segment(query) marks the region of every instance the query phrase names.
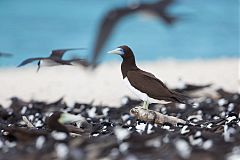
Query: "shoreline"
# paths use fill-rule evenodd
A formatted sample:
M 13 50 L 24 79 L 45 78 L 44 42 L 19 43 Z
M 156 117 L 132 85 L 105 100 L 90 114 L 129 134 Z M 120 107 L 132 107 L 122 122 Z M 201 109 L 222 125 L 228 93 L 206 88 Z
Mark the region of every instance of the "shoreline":
M 106 62 L 99 65 L 94 71 L 77 66 L 59 66 L 48 68 L 41 68 L 39 73 L 36 73 L 36 66 L 19 68 L 0 68 L 0 82 L 1 86 L 0 95 L 0 102 L 4 107 L 10 104 L 9 98 L 15 96 L 27 101 L 32 100 L 51 102 L 63 97 L 68 105 L 72 105 L 76 102 L 89 103 L 92 101 L 96 104 L 119 106 L 121 102 L 121 98 L 126 95 L 133 98 L 136 98 L 127 88 L 123 83 L 120 70 L 120 62 L 113 61 L 115 62 Z M 222 88 L 228 91 L 236 92 L 240 91 L 238 82 L 240 78 L 240 66 L 238 58 L 220 58 L 222 59 L 199 60 L 171 60 L 147 61 L 138 63 L 139 68 L 150 72 L 167 84 L 168 87 L 173 88 L 177 87 L 179 77 L 185 82 L 195 84 L 205 84 L 212 83 L 213 85 L 210 89 Z

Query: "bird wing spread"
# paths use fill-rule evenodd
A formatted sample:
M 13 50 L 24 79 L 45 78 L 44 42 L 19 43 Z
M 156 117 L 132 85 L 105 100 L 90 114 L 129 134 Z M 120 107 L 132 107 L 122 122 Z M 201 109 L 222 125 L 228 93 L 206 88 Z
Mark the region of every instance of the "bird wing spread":
M 116 9 L 110 10 L 105 16 L 102 20 L 101 24 L 98 31 L 96 41 L 95 39 L 95 44 L 94 48 L 93 55 L 92 63 L 95 65 L 99 56 L 100 52 L 110 36 L 118 21 L 126 15 L 132 12 L 130 8 L 118 8 Z
M 62 59 L 62 58 L 65 53 L 66 52 L 72 50 L 80 50 L 85 48 L 70 48 L 68 49 L 61 49 L 53 50 L 51 55 L 50 56 L 51 58 L 58 59 Z
M 27 64 L 37 60 L 41 60 L 45 58 L 30 58 L 25 60 L 20 64 L 17 66 L 20 67 Z
M 88 67 L 90 65 L 87 60 L 78 58 L 73 58 L 75 59 L 66 60 L 70 63 L 72 63 L 72 62 L 76 63 L 85 67 Z
M 173 24 L 177 18 L 178 17 L 170 16 L 167 11 L 166 13 L 166 8 L 175 1 L 173 0 L 162 0 L 152 4 L 143 4 L 141 3 L 137 6 L 132 7 L 128 6 L 115 9 L 109 11 L 102 20 L 95 43 L 92 62 L 94 64 L 96 64 L 98 58 L 103 47 L 107 41 L 118 22 L 123 18 L 131 14 L 135 13 L 139 11 L 148 11 L 153 12 L 155 16 L 159 17 L 162 20 L 167 24 Z

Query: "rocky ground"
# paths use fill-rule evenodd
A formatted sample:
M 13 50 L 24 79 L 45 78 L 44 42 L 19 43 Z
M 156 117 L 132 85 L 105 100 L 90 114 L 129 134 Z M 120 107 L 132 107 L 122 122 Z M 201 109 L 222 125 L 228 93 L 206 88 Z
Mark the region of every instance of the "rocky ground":
M 240 159 L 240 100 L 240 95 L 236 93 L 230 93 L 220 89 L 216 91 L 218 96 L 214 98 L 204 96 L 200 98 L 195 98 L 195 105 L 192 106 L 183 104 L 169 104 L 165 105 L 151 104 L 149 108 L 164 114 L 178 117 L 187 121 L 187 123 L 174 125 L 167 123 L 158 125 L 153 123 L 147 123 L 137 119 L 129 113 L 131 108 L 141 105 L 141 101 L 131 99 L 127 97 L 122 97 L 122 103 L 120 107 L 102 106 L 97 105 L 76 103 L 72 106 L 67 106 L 62 99 L 52 103 L 40 102 L 34 101 L 26 102 L 13 96 L 11 105 L 7 108 L 0 106 L 0 126 L 1 130 L 0 141 L 0 159 L 5 160 L 16 159 L 20 160 L 41 159 L 66 159 L 77 160 L 81 159 L 85 160 L 102 159 L 116 159 L 133 160 L 144 159 L 181 160 L 188 159 L 215 160 L 226 159 L 231 160 Z M 52 111 L 60 111 L 83 116 L 92 127 L 88 134 L 71 134 L 64 137 L 55 134 L 55 131 L 49 130 L 46 122 Z M 34 127 L 30 128 L 23 119 L 23 115 L 27 118 Z M 50 134 L 41 135 L 35 133 L 36 131 L 44 130 Z M 84 130 L 84 126 L 80 126 L 75 123 L 71 123 L 72 127 L 81 128 Z M 29 133 L 26 134 L 21 132 L 19 129 L 23 129 Z

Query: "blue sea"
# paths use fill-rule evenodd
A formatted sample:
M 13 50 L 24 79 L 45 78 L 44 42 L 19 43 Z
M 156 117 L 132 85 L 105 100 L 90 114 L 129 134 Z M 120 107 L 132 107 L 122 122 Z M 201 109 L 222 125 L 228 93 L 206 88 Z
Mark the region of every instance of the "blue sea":
M 129 45 L 134 51 L 138 60 L 150 60 L 167 59 L 171 58 L 176 59 L 203 59 L 227 57 L 239 57 L 239 0 L 210 0 L 206 1 L 200 0 L 179 0 L 169 8 L 170 14 L 179 16 L 181 19 L 172 26 L 167 26 L 158 19 L 146 14 L 140 13 L 131 15 L 126 17 L 119 22 L 109 40 L 102 50 L 102 55 L 99 61 L 120 60 L 119 57 L 106 54 L 106 52 L 120 45 L 125 44 Z M 90 59 L 98 29 L 103 16 L 110 10 L 114 8 L 126 6 L 131 3 L 135 3 L 137 0 L 43 0 L 39 1 L 29 0 L 0 0 L 0 52 L 6 52 L 13 53 L 14 57 L 8 58 L 0 57 L 0 67 L 16 66 L 24 59 L 30 57 L 48 56 L 52 49 L 63 48 L 71 48 L 84 47 L 86 50 L 67 54 L 66 58 L 71 55 L 78 55 L 81 57 Z M 152 0 L 144 1 L 151 3 L 155 1 Z

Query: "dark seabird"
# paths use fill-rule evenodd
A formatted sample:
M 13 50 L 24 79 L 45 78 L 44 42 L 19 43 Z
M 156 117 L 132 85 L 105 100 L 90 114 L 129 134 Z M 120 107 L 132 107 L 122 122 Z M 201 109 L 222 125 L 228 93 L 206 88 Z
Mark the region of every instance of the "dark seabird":
M 193 92 L 204 89 L 204 88 L 208 88 L 208 87 L 212 86 L 212 84 L 200 85 L 191 84 L 183 82 L 181 78 L 180 78 L 178 82 L 179 84 L 177 88 L 173 89 L 174 91 L 182 93 L 188 93 Z
M 73 115 L 73 114 L 56 111 L 48 118 L 47 123 L 48 127 L 52 130 L 61 131 L 67 133 L 72 133 L 81 134 L 90 133 L 92 128 L 91 124 L 88 123 L 85 119 L 85 118 L 79 115 Z M 80 122 L 82 128 L 78 128 L 72 125 L 67 125 L 67 123 L 73 123 L 75 122 Z
M 6 53 L 0 52 L 0 57 L 12 57 L 13 55 L 9 53 Z
M 116 54 L 120 55 L 123 59 L 121 66 L 121 70 L 124 82 L 133 93 L 137 95 L 140 99 L 144 101 L 144 103 L 143 107 L 147 109 L 150 102 L 151 103 L 162 103 L 164 104 L 172 102 L 181 103 L 187 104 L 188 97 L 180 93 L 171 90 L 160 80 L 152 74 L 148 72 L 142 70 L 138 68 L 135 61 L 135 57 L 132 51 L 128 46 L 124 45 L 119 47 L 114 50 L 107 52 L 109 53 Z
M 19 67 L 23 66 L 34 61 L 38 61 L 38 67 L 37 71 L 39 71 L 40 67 L 43 66 L 48 66 L 65 65 L 72 65 L 72 62 L 76 61 L 80 62 L 78 61 L 86 61 L 82 59 L 75 59 L 67 60 L 63 60 L 62 58 L 65 53 L 65 52 L 73 50 L 80 50 L 84 48 L 73 48 L 71 49 L 61 49 L 53 50 L 50 56 L 48 57 L 44 57 L 30 58 L 25 60 L 19 65 L 17 66 Z
M 83 59 L 76 56 L 75 56 L 70 59 L 65 61 L 67 61 L 71 63 L 71 65 L 77 66 L 81 66 L 86 68 L 90 66 L 91 66 L 90 62 L 86 60 L 83 60 Z
M 47 129 L 28 128 L 24 127 L 10 126 L 0 123 L 0 129 L 1 129 L 7 132 L 18 140 L 24 142 L 30 142 L 40 136 L 47 136 L 53 131 L 65 133 L 67 136 L 70 133 L 82 134 L 86 134 L 90 132 L 91 130 L 91 125 L 87 123 L 85 119 L 81 116 L 79 116 L 67 113 L 60 112 L 56 111 L 52 115 L 48 117 L 47 122 Z M 72 123 L 77 122 L 80 121 L 85 128 L 84 129 L 75 127 L 72 125 L 66 125 L 66 123 Z
M 117 23 L 123 18 L 127 16 L 132 14 L 141 12 L 150 13 L 166 24 L 168 25 L 172 25 L 178 18 L 178 17 L 170 15 L 167 11 L 167 9 L 170 5 L 174 3 L 175 0 L 160 0 L 153 3 L 148 4 L 150 3 L 135 4 L 130 6 L 113 9 L 109 11 L 103 19 L 99 28 L 99 31 L 97 37 L 95 41 L 92 60 L 93 65 L 96 65 L 100 53 L 103 47 L 107 41 Z

